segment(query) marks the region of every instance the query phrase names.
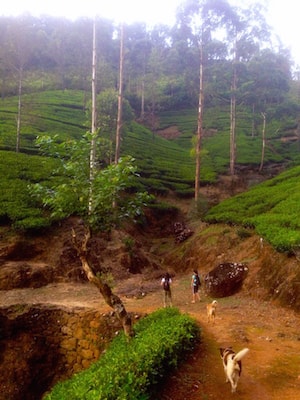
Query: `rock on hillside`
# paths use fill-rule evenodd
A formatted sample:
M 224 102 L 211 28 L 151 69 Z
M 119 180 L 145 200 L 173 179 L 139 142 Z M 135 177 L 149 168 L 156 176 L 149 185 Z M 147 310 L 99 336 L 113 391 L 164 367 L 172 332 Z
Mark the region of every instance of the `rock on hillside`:
M 271 299 L 283 306 L 286 306 L 298 311 L 300 310 L 300 268 L 299 261 L 296 256 L 276 252 L 267 242 L 261 242 L 260 237 L 256 235 L 253 231 L 238 227 L 232 227 L 225 225 L 209 225 L 202 223 L 198 223 L 192 227 L 195 233 L 192 237 L 187 240 L 182 247 L 178 246 L 168 253 L 165 258 L 165 262 L 175 266 L 176 272 L 191 271 L 196 267 L 203 277 L 219 264 L 230 263 L 240 263 L 245 264 L 248 268 L 248 275 L 243 284 L 242 289 L 248 291 L 250 295 L 259 299 Z

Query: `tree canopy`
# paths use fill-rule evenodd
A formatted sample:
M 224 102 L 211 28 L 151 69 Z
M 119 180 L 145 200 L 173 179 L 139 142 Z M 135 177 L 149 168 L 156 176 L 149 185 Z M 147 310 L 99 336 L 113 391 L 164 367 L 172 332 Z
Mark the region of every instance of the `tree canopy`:
M 251 104 L 260 102 L 266 106 L 282 100 L 288 88 L 291 77 L 292 62 L 288 50 L 274 45 L 270 29 L 265 22 L 263 9 L 258 3 L 249 8 L 233 7 L 226 1 L 186 0 L 179 6 L 175 26 L 158 25 L 150 28 L 141 22 L 124 26 L 125 67 L 124 72 L 124 97 L 129 101 L 137 117 L 154 114 L 162 110 L 178 109 L 197 105 L 199 72 L 199 35 L 202 31 L 205 56 L 205 94 L 206 104 L 227 102 L 231 83 L 233 49 L 236 45 L 236 62 L 239 69 L 238 101 Z M 27 92 L 52 88 L 90 90 L 90 63 L 92 52 L 92 19 L 84 18 L 73 21 L 62 18 L 44 17 L 38 18 L 27 15 L 20 17 L 0 17 L 0 48 L 1 92 L 3 96 L 17 93 L 15 74 L 21 68 L 24 75 L 23 91 Z M 120 32 L 111 20 L 98 18 L 96 25 L 98 64 L 97 83 L 98 93 L 107 90 L 116 90 L 118 79 Z

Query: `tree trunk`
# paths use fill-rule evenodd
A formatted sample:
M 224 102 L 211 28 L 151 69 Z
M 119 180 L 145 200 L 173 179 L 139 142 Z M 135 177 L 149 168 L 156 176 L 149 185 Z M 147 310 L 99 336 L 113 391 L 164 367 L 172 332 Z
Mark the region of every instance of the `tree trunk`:
M 265 149 L 266 142 L 265 135 L 266 121 L 266 117 L 265 113 L 261 113 L 263 118 L 263 122 L 262 139 L 262 146 L 261 161 L 259 169 L 259 172 L 261 172 L 263 168 L 264 161 Z
M 236 127 L 236 101 L 237 79 L 237 58 L 236 45 L 236 41 L 235 39 L 234 49 L 233 70 L 233 74 L 231 92 L 231 98 L 230 121 L 230 174 L 233 176 L 235 173 L 236 145 L 236 139 L 235 135 Z
M 110 287 L 105 283 L 103 281 L 100 276 L 96 275 L 95 274 L 89 264 L 87 255 L 88 255 L 87 245 L 90 238 L 90 230 L 86 228 L 84 237 L 80 242 L 77 238 L 75 231 L 72 228 L 72 238 L 74 246 L 76 249 L 81 262 L 82 267 L 89 281 L 95 285 L 98 288 L 106 303 L 112 308 L 122 324 L 124 332 L 127 337 L 133 336 L 132 321 L 130 316 L 127 312 L 123 303 L 119 297 L 113 293 Z
M 132 336 L 133 334 L 131 317 L 128 314 L 120 298 L 112 293 L 111 288 L 105 283 L 104 283 L 100 277 L 95 275 L 89 264 L 87 256 L 88 252 L 87 245 L 90 238 L 90 229 L 86 229 L 85 235 L 80 244 L 73 229 L 72 234 L 73 243 L 76 249 L 81 262 L 82 267 L 89 281 L 95 285 L 99 290 L 105 301 L 114 311 L 121 322 L 126 336 Z M 92 136 L 90 152 L 90 182 L 89 205 L 89 214 L 91 214 L 93 210 L 92 187 L 92 183 L 94 178 L 94 174 L 96 150 L 96 136 L 97 132 L 96 125 L 96 44 L 95 23 L 94 21 L 93 30 L 93 45 L 92 68 L 92 126 L 91 128 Z
M 236 115 L 236 99 L 235 94 L 232 94 L 231 100 L 230 121 L 230 174 L 233 175 L 235 174 L 235 160 L 236 156 L 235 152 L 236 148 L 235 129 L 236 119 L 235 121 Z
M 201 40 L 200 47 L 200 59 L 199 80 L 200 84 L 199 85 L 199 98 L 198 107 L 197 126 L 197 130 L 196 153 L 196 159 L 195 182 L 195 202 L 197 202 L 199 197 L 200 185 L 200 177 L 201 161 L 200 157 L 201 147 L 202 132 L 203 126 L 203 103 L 204 99 L 203 84 L 203 45 Z
M 253 103 L 252 108 L 252 128 L 251 137 L 254 138 L 255 128 L 255 106 Z
M 22 90 L 23 70 L 22 66 L 21 68 L 20 66 L 19 73 L 19 78 L 18 97 L 18 107 L 17 124 L 17 128 L 16 147 L 16 152 L 18 153 L 20 149 L 20 145 L 21 125 L 21 115 L 22 101 L 21 103 Z
M 140 117 L 141 121 L 144 121 L 145 115 L 145 77 L 144 75 L 142 79 L 141 90 L 141 108 Z
M 93 42 L 92 65 L 92 114 L 91 131 L 92 135 L 90 149 L 90 160 L 89 178 L 90 182 L 89 201 L 89 207 L 88 205 L 89 215 L 93 214 L 92 213 L 93 207 L 93 196 L 92 189 L 93 185 L 95 164 L 96 152 L 96 144 L 97 124 L 96 119 L 97 121 L 96 108 L 96 24 L 94 19 L 93 28 Z
M 122 22 L 121 26 L 120 41 L 120 57 L 119 78 L 119 83 L 118 104 L 117 126 L 116 134 L 116 138 L 115 159 L 115 163 L 117 164 L 119 160 L 120 154 L 120 144 L 121 136 L 122 118 L 122 114 L 123 92 L 123 75 L 124 53 L 124 26 Z

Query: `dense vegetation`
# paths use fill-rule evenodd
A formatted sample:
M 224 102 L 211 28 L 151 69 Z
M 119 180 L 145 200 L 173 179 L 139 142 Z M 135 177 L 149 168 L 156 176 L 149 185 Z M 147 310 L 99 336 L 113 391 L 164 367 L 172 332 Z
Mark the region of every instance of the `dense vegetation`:
M 290 251 L 299 249 L 300 243 L 300 221 L 299 217 L 300 209 L 300 166 L 287 170 L 287 171 L 270 180 L 256 186 L 247 192 L 226 200 L 210 210 L 204 219 L 209 222 L 223 222 L 231 224 L 235 224 L 253 228 L 275 248 L 279 251 Z
M 161 379 L 177 367 L 194 348 L 200 337 L 199 327 L 189 316 L 182 314 L 175 308 L 168 308 L 159 310 L 144 318 L 134 325 L 135 337 L 129 340 L 122 333 L 112 341 L 107 350 L 99 360 L 86 370 L 77 374 L 67 381 L 56 385 L 50 393 L 46 396 L 44 400 L 89 400 L 111 400 L 125 400 L 150 399 Z
M 45 182 L 50 178 L 57 166 L 56 160 L 38 156 L 31 156 L 24 154 L 18 154 L 6 151 L 0 151 L 0 170 L 2 171 L 0 179 L 0 219 L 1 223 L 9 223 L 18 229 L 38 228 L 47 226 L 51 223 L 48 215 L 30 195 L 28 188 L 28 183 Z
M 122 130 L 121 155 L 135 157 L 139 176 L 135 190 L 147 190 L 154 194 L 165 195 L 169 193 L 182 197 L 192 197 L 194 189 L 194 143 L 197 126 L 197 109 L 199 90 L 199 41 L 203 48 L 204 102 L 200 179 L 202 185 L 217 182 L 219 174 L 228 173 L 230 152 L 229 147 L 231 102 L 234 94 L 236 105 L 236 159 L 237 173 L 242 167 L 258 169 L 262 165 L 262 170 L 275 163 L 288 168 L 299 164 L 299 82 L 292 77 L 292 61 L 287 50 L 279 46 L 273 46 L 272 32 L 265 22 L 262 9 L 258 6 L 244 9 L 230 6 L 225 0 L 221 2 L 190 0 L 182 3 L 178 10 L 174 27 L 158 26 L 150 28 L 141 23 L 125 26 L 124 102 L 124 124 Z M 27 15 L 19 18 L 0 18 L 1 35 L 0 60 L 2 100 L 0 106 L 0 126 L 1 170 L 6 171 L 0 178 L 1 198 L 1 222 L 11 222 L 16 228 L 33 229 L 50 224 L 48 209 L 29 194 L 28 187 L 32 184 L 59 181 L 56 158 L 39 157 L 36 145 L 36 136 L 58 137 L 59 141 L 80 140 L 90 128 L 90 105 L 92 42 L 92 21 L 88 19 L 72 21 L 47 17 L 35 18 Z M 98 65 L 97 80 L 99 115 L 97 120 L 100 136 L 109 141 L 106 157 L 101 158 L 101 166 L 107 166 L 114 153 L 115 112 L 112 104 L 118 82 L 120 31 L 111 20 L 96 19 Z M 282 222 L 277 236 L 262 227 L 262 216 L 256 218 L 254 207 L 251 216 L 228 214 L 225 218 L 221 207 L 208 213 L 207 220 L 241 224 L 254 227 L 271 242 L 271 237 L 286 237 L 286 241 L 277 239 L 273 243 L 279 250 L 286 250 L 298 244 L 298 237 L 292 230 L 296 222 Z M 177 133 L 170 141 L 160 136 L 161 129 L 176 127 Z M 16 117 L 20 117 L 20 146 L 15 154 L 17 138 Z M 265 147 L 262 140 L 263 115 L 266 116 Z M 276 218 L 268 212 L 273 206 L 266 201 L 267 218 Z M 236 90 L 232 91 L 233 74 L 237 79 Z M 220 28 L 224 33 L 222 40 L 218 35 Z M 267 189 L 262 185 L 260 198 Z M 276 191 L 284 190 L 278 182 Z M 284 229 L 291 229 L 291 235 L 284 233 Z M 256 193 L 251 192 L 254 203 Z M 257 215 L 263 214 L 260 207 Z
M 191 196 L 193 192 L 193 159 L 190 154 L 191 141 L 196 124 L 196 114 L 194 110 L 184 110 L 176 113 L 162 113 L 160 119 L 161 129 L 170 125 L 176 125 L 181 134 L 170 141 L 155 135 L 147 128 L 135 122 L 129 123 L 123 131 L 122 154 L 131 154 L 136 157 L 140 176 L 138 188 L 146 189 L 155 194 L 166 194 L 171 190 L 179 196 Z M 221 204 L 208 212 L 207 221 L 233 223 L 253 227 L 279 251 L 289 251 L 299 245 L 299 220 L 296 207 L 299 190 L 297 183 L 298 169 L 293 173 L 284 175 L 284 180 L 280 177 L 245 194 Z M 2 150 L 0 160 L 2 173 L 0 178 L 1 194 L 1 222 L 12 222 L 15 228 L 30 229 L 47 226 L 52 222 L 46 209 L 29 194 L 28 185 L 34 183 L 44 183 L 57 179 L 58 163 L 56 159 Z M 35 125 L 30 125 L 31 137 L 27 144 L 30 153 L 37 153 L 37 148 L 33 140 L 42 130 L 39 120 L 47 124 L 44 132 L 53 135 L 60 135 L 62 125 L 67 138 L 83 137 L 85 130 L 85 115 L 80 105 L 84 93 L 68 91 L 51 91 L 36 94 L 36 106 L 31 115 L 35 121 Z M 218 174 L 226 172 L 229 159 L 228 150 L 228 136 L 225 132 L 205 137 L 203 146 L 207 150 L 202 159 L 202 182 L 215 182 Z M 298 144 L 292 141 L 282 144 L 281 140 L 275 138 L 271 143 L 265 157 L 266 164 L 273 162 L 291 164 L 299 164 Z M 244 135 L 243 144 L 238 143 L 240 164 L 258 166 L 260 157 L 259 138 Z M 2 113 L 2 129 L 13 142 L 14 133 L 9 130 L 10 114 Z M 49 113 L 48 108 L 55 107 L 55 118 L 46 118 Z M 206 119 L 208 124 L 214 123 L 207 114 Z M 1 106 L 6 110 L 6 99 Z M 283 122 L 274 120 L 273 123 L 278 125 Z M 279 198 L 281 206 L 273 207 L 279 202 Z M 72 124 L 77 121 L 76 127 Z M 287 125 L 286 132 L 290 129 Z

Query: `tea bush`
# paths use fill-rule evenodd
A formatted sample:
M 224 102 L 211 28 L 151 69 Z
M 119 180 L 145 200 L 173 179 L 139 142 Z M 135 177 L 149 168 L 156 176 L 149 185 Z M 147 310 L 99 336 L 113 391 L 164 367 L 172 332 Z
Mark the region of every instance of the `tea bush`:
M 254 187 L 248 191 L 224 201 L 209 210 L 205 217 L 206 222 L 215 223 L 221 222 L 229 224 L 235 224 L 255 228 L 258 234 L 265 238 L 273 247 L 279 251 L 289 251 L 294 247 L 300 245 L 300 166 L 298 166 L 286 171 L 274 178 Z
M 4 172 L 0 176 L 0 221 L 11 222 L 14 227 L 20 229 L 24 229 L 39 228 L 45 226 L 49 226 L 50 222 L 49 216 L 39 204 L 34 202 L 28 191 L 28 185 L 32 183 L 44 182 L 48 180 L 53 171 L 57 166 L 56 161 L 45 157 L 31 156 L 24 154 L 5 151 L 0 151 L 0 170 Z
M 160 309 L 137 322 L 134 327 L 135 336 L 128 341 L 123 332 L 113 340 L 104 355 L 87 369 L 75 375 L 70 379 L 62 383 L 58 383 L 48 395 L 46 395 L 45 400 L 133 400 L 150 399 L 151 394 L 155 393 L 158 383 L 171 371 L 179 365 L 180 361 L 193 351 L 200 338 L 200 331 L 195 321 L 187 315 L 180 313 L 175 307 L 174 308 Z

